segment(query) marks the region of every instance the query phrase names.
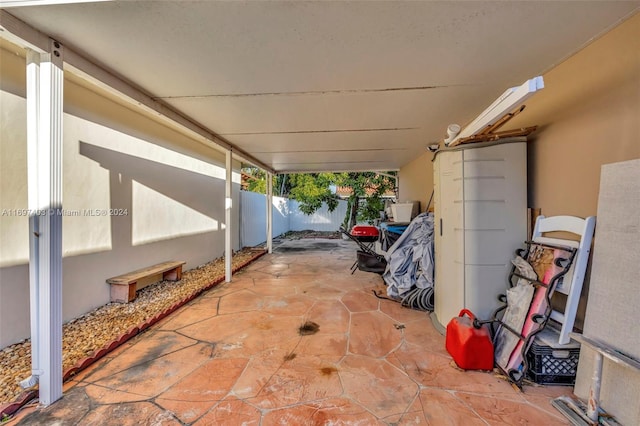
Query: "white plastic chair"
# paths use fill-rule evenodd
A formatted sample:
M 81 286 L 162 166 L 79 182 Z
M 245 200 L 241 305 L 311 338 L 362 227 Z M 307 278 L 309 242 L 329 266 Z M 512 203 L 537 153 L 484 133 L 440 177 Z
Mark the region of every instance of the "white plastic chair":
M 572 333 L 583 284 L 596 222 L 596 216 L 591 216 L 584 219 L 572 216 L 561 216 L 547 217 L 540 215 L 536 220 L 532 240 L 536 242 L 578 248 L 572 265 L 560 284 L 556 286 L 555 290 L 567 296 L 564 312 L 552 310 L 550 318 L 562 325 L 559 335 L 559 344 L 566 344 L 570 342 L 569 332 Z M 579 241 L 545 237 L 542 235 L 551 232 L 567 232 L 575 234 L 581 237 Z

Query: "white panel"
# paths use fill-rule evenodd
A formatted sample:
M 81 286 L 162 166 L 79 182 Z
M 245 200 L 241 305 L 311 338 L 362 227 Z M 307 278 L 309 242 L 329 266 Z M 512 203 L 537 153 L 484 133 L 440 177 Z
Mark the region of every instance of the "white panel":
M 435 274 L 435 314 L 441 324 L 446 325 L 452 317 L 457 316 L 464 305 L 464 213 L 462 201 L 464 197 L 462 181 L 462 151 L 457 151 L 437 154 L 434 170 L 438 171 L 434 179 L 439 196 L 435 204 L 436 237 L 435 242 L 436 263 Z
M 469 308 L 479 317 L 487 318 L 498 306 L 497 296 L 506 290 L 510 262 L 516 249 L 521 247 L 526 237 L 526 143 L 521 138 L 519 142 L 487 146 L 469 146 L 457 151 L 442 151 L 437 155 L 434 170 L 438 198 L 436 202 L 436 257 L 435 312 L 438 320 L 443 326 L 464 307 Z M 442 218 L 442 237 L 437 231 Z
M 246 247 L 254 247 L 264 242 L 264 231 L 266 228 L 266 213 L 265 196 L 254 192 L 240 191 L 240 224 L 241 246 Z
M 277 236 L 291 230 L 337 231 L 343 221 L 346 214 L 346 201 L 341 200 L 334 212 L 329 212 L 325 205 L 312 215 L 306 215 L 300 212 L 296 201 L 274 196 L 272 209 L 273 219 L 272 236 Z M 264 230 L 266 226 L 265 201 L 265 195 L 247 191 L 241 191 L 241 236 L 243 246 L 256 246 L 265 243 Z
M 501 305 L 497 298 L 498 294 L 504 294 L 508 287 L 507 279 L 511 266 L 510 262 L 503 265 L 495 266 L 486 266 L 471 265 L 467 264 L 465 267 L 465 288 L 464 301 L 465 307 L 471 310 L 478 318 L 485 319 L 490 318 L 493 311 Z
M 482 239 L 470 244 L 467 240 L 467 254 L 466 263 L 475 264 L 489 263 L 493 264 L 506 262 L 513 256 L 513 252 L 522 245 L 526 237 L 526 142 L 519 142 L 486 147 L 479 149 L 468 149 L 464 151 L 465 183 L 465 230 Z M 487 247 L 492 247 L 492 250 L 482 250 Z M 485 259 L 475 258 L 477 254 Z
M 468 152 L 465 157 L 464 170 L 464 175 L 466 179 L 470 179 L 482 177 L 496 177 L 504 175 L 505 163 L 505 158 L 502 156 L 492 156 L 481 155 L 481 153 L 475 153 Z
M 505 190 L 505 182 L 504 177 L 499 177 L 495 178 L 464 178 L 465 191 L 473 197 L 466 200 L 467 203 L 480 200 L 497 201 L 503 201 L 504 199 L 503 195 Z
M 299 210 L 298 206 L 298 202 L 294 200 L 290 200 L 290 221 L 291 230 L 297 231 L 302 230 L 329 231 L 337 231 L 344 220 L 346 213 L 346 209 L 347 201 L 340 200 L 338 206 L 333 212 L 329 212 L 325 203 L 318 211 L 311 215 L 306 215 Z
M 265 243 L 266 215 L 266 195 L 248 191 L 240 191 L 240 200 L 241 206 L 240 223 L 241 241 L 243 246 L 248 247 L 253 247 Z M 273 197 L 272 208 L 273 225 L 272 228 L 272 237 L 276 237 L 290 230 L 289 223 L 289 202 L 286 198 L 278 197 Z
M 465 218 L 465 231 L 495 231 L 498 239 L 503 235 L 498 232 L 505 232 L 505 224 L 508 220 L 506 217 L 505 206 L 505 202 L 501 200 L 497 201 L 475 201 L 473 200 L 464 202 Z
M 466 231 L 464 243 L 465 265 L 488 265 L 507 264 L 513 258 L 515 249 L 512 244 L 505 240 L 504 235 L 507 231 L 481 230 L 476 231 Z
M 446 266 L 440 267 L 441 272 L 436 277 L 436 286 L 434 292 L 435 303 L 434 308 L 437 318 L 441 325 L 446 326 L 452 318 L 458 316 L 459 312 L 464 306 L 464 300 L 465 296 L 464 283 L 465 269 L 463 264 L 457 261 L 445 263 Z M 441 271 L 447 267 L 448 271 Z
M 486 318 L 501 304 L 497 301 L 497 295 L 505 292 L 507 288 L 507 277 L 515 250 L 523 245 L 526 235 L 526 142 L 519 142 L 486 147 L 478 149 L 468 149 L 464 151 L 465 185 L 465 306 L 475 309 L 476 315 Z
M 290 224 L 290 201 L 286 198 L 273 196 L 272 201 L 272 217 L 273 219 L 272 236 L 277 236 L 289 231 L 291 229 Z

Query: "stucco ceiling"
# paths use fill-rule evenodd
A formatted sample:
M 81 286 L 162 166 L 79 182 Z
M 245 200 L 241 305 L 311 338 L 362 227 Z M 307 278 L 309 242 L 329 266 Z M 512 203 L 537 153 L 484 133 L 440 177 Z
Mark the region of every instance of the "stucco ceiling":
M 278 171 L 331 170 L 391 170 L 399 168 L 421 155 L 429 143 L 442 139 L 448 123 L 468 123 L 506 89 L 545 72 L 624 19 L 638 7 L 639 1 L 499 2 L 323 2 L 108 1 L 95 3 L 10 7 L 6 11 L 132 83 Z

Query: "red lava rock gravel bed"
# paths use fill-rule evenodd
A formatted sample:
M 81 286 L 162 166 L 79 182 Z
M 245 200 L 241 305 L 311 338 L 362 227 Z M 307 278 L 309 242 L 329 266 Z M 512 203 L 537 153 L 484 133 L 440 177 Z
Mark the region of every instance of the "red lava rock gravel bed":
M 221 258 L 183 273 L 182 280 L 177 282 L 165 281 L 146 287 L 139 291 L 135 300 L 127 304 L 109 303 L 63 325 L 63 372 L 65 380 L 83 369 L 143 330 L 166 316 L 204 291 L 223 281 L 225 273 L 224 259 Z M 38 394 L 33 390 L 26 392 L 19 387 L 19 381 L 29 377 L 31 369 L 31 343 L 29 339 L 0 350 L 0 415 L 10 415 Z M 233 270 L 237 271 L 265 253 L 262 249 L 245 249 L 233 255 Z

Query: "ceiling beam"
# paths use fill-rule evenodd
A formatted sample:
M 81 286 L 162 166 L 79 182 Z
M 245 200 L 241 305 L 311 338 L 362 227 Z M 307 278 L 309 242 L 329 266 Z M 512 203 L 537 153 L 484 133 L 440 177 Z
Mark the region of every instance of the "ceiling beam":
M 178 126 L 200 141 L 226 151 L 232 151 L 234 156 L 272 173 L 276 171 L 272 168 L 206 127 L 148 94 L 134 84 L 123 77 L 94 63 L 78 52 L 65 46 L 65 53 L 64 62 L 71 73 L 78 75 L 82 78 L 130 103 Z M 50 37 L 5 11 L 0 9 L 0 26 L 2 37 L 19 46 L 42 52 L 46 51 Z

